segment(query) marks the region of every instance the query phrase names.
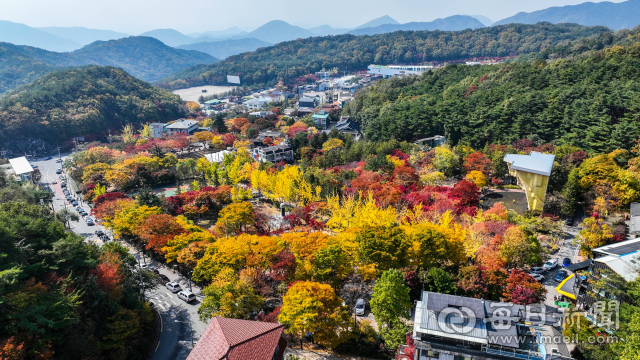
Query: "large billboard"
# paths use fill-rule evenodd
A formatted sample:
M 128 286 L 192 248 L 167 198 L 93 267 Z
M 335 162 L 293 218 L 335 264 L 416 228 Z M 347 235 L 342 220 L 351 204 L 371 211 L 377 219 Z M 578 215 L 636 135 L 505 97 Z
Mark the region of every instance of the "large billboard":
M 227 79 L 228 83 L 235 84 L 240 84 L 240 78 L 239 76 L 227 75 Z

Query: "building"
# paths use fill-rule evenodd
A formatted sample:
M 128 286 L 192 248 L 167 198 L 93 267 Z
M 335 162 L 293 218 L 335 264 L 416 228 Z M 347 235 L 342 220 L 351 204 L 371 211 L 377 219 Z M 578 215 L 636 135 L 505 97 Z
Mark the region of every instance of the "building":
M 567 267 L 567 270 L 574 272 L 558 286 L 559 291 L 564 295 L 577 301 L 578 308 L 585 310 L 591 310 L 591 308 L 596 301 L 614 299 L 611 295 L 600 289 L 593 289 L 593 283 L 608 273 L 615 273 L 628 282 L 636 280 L 640 269 L 640 238 L 607 245 L 592 249 L 594 258 Z
M 261 117 L 264 118 L 270 115 L 272 115 L 275 113 L 271 111 L 255 111 L 248 114 L 251 116 Z
M 150 126 L 152 130 L 153 134 L 153 138 L 156 139 L 162 137 L 165 132 L 165 128 L 166 124 L 162 123 L 151 123 Z
M 543 209 L 547 188 L 555 157 L 555 155 L 547 154 L 531 151 L 530 155 L 509 154 L 505 155 L 504 161 L 508 163 L 510 174 L 518 179 L 518 185 L 525 190 L 529 210 L 535 210 L 542 211 Z
M 329 122 L 328 117 L 329 117 L 329 113 L 323 110 L 319 111 L 321 112 L 312 115 L 312 119 L 316 125 L 317 129 L 327 129 L 327 126 Z
M 262 141 L 263 140 L 268 137 L 272 139 L 279 138 L 283 137 L 283 135 L 280 131 L 266 130 L 262 130 L 264 131 L 260 131 L 257 137 L 258 138 Z
M 294 160 L 294 154 L 293 149 L 288 140 L 285 139 L 282 143 L 278 145 L 261 148 L 257 150 L 257 160 L 260 162 L 276 162 L 283 161 L 290 162 Z
M 551 312 L 542 304 L 533 304 L 528 306 L 422 291 L 421 301 L 417 302 L 412 335 L 415 347 L 414 360 L 432 360 L 436 359 L 457 360 L 469 359 L 478 360 L 492 359 L 507 360 L 525 359 L 536 360 L 570 359 L 570 355 L 559 327 L 563 322 L 563 314 L 559 312 Z
M 629 233 L 632 238 L 640 237 L 640 203 L 635 202 L 630 204 L 630 216 L 629 229 Z
M 377 74 L 381 75 L 386 78 L 394 76 L 411 75 L 419 75 L 433 68 L 433 66 L 425 66 L 403 65 L 372 65 L 374 64 L 368 66 L 367 73 L 373 75 Z
M 14 158 L 9 160 L 12 170 L 15 176 L 17 176 L 22 180 L 32 180 L 31 176 L 37 171 L 31 165 L 27 159 L 24 155 L 23 157 Z
M 354 139 L 358 140 L 362 134 L 361 135 L 361 131 L 360 124 L 356 122 L 351 120 L 348 116 L 341 116 L 340 119 L 334 128 L 341 133 L 350 135 L 354 137 Z
M 414 144 L 417 145 L 429 148 L 434 148 L 438 146 L 442 145 L 446 143 L 446 140 L 444 136 L 440 135 L 436 135 L 436 136 L 420 139 L 415 141 Z
M 327 96 L 325 92 L 321 91 L 313 91 L 309 92 L 304 92 L 302 97 L 305 98 L 310 98 L 315 100 L 316 107 L 320 104 L 326 103 L 327 101 Z
M 301 108 L 315 108 L 318 104 L 316 99 L 315 98 L 307 97 L 301 97 L 298 102 L 298 106 L 297 104 L 298 109 Z
M 181 119 L 165 126 L 164 128 L 166 133 L 170 136 L 178 133 L 182 133 L 190 135 L 194 133 L 198 128 L 198 121 L 194 120 Z
M 265 108 L 269 103 L 273 102 L 273 99 L 269 97 L 259 97 L 261 98 L 256 98 L 246 101 L 245 104 L 249 109 L 250 110 L 259 110 Z
M 287 342 L 283 337 L 284 325 L 264 322 L 214 317 L 189 355 L 186 360 L 282 360 Z

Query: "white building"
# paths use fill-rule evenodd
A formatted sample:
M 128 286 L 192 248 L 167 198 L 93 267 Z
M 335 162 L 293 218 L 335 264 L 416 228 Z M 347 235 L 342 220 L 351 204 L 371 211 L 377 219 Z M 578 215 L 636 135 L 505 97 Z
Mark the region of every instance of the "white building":
M 166 124 L 162 123 L 152 123 L 150 124 L 153 134 L 153 138 L 156 139 L 162 137 L 162 136 L 164 133 Z
M 405 75 L 419 75 L 426 71 L 435 68 L 432 66 L 402 65 L 390 65 L 386 66 L 382 65 L 375 65 L 373 64 L 368 66 L 367 73 L 374 75 L 374 74 L 378 74 L 387 77 Z
M 198 121 L 194 120 L 180 119 L 166 126 L 165 125 L 165 130 L 169 136 L 178 133 L 184 133 L 190 135 L 194 133 L 198 128 Z
M 264 108 L 268 104 L 274 101 L 269 97 L 258 97 L 260 98 L 256 98 L 246 101 L 245 104 L 250 110 L 259 110 Z

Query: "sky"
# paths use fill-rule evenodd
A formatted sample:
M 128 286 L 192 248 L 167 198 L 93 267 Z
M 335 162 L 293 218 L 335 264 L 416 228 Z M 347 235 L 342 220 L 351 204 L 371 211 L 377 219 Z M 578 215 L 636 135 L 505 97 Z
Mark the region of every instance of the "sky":
M 118 31 L 133 35 L 154 29 L 171 28 L 187 33 L 221 30 L 234 26 L 246 29 L 254 29 L 271 20 L 283 20 L 295 25 L 307 28 L 323 25 L 328 25 L 338 28 L 353 28 L 380 16 L 388 15 L 401 23 L 416 21 L 428 21 L 453 15 L 483 15 L 495 21 L 511 16 L 519 12 L 529 12 L 555 6 L 580 4 L 583 0 L 380 0 L 334 0 L 312 1 L 287 0 L 82 0 L 0 0 L 0 19 L 21 23 L 34 27 L 58 26 L 62 27 L 77 26 Z M 625 0 L 609 0 L 613 2 L 621 2 Z

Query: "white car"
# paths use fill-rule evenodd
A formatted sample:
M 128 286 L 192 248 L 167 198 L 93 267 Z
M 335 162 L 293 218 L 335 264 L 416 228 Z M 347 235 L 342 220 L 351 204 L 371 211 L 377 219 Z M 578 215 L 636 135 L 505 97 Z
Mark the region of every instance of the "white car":
M 171 292 L 175 293 L 181 291 L 181 289 L 180 285 L 176 282 L 170 282 L 165 285 Z
M 530 269 L 530 273 L 539 274 L 541 274 L 545 272 L 546 270 L 545 268 L 541 267 L 531 267 Z
M 545 277 L 539 274 L 535 273 L 530 273 L 529 275 L 533 277 L 536 281 L 540 282 L 544 281 Z
M 53 184 L 57 184 L 57 182 L 58 181 L 54 180 L 50 183 Z
M 558 264 L 558 260 L 556 259 L 551 259 L 547 261 L 543 266 L 544 269 L 549 270 L 554 269 Z
M 192 301 L 196 300 L 196 296 L 189 290 L 183 290 L 178 293 L 178 297 L 182 300 L 188 303 Z

